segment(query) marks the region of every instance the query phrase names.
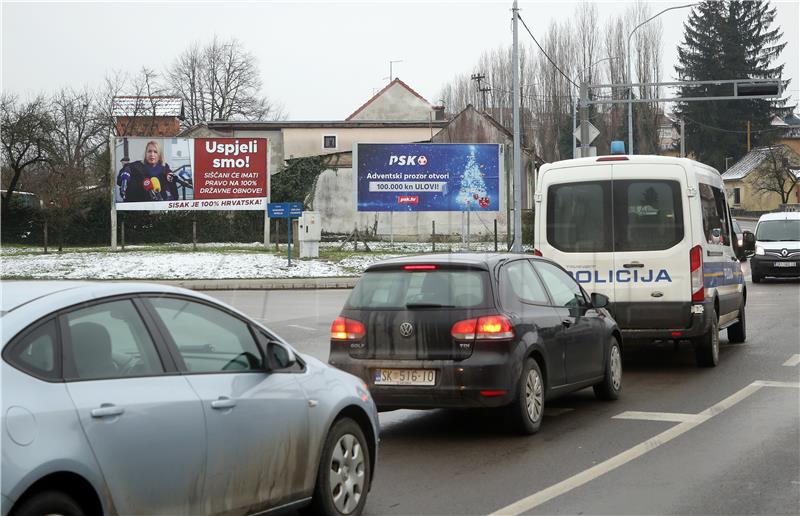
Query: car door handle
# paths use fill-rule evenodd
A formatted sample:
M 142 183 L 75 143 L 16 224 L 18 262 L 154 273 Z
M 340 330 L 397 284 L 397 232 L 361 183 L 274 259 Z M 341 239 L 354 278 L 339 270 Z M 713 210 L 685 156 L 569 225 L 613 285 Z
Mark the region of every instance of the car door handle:
M 562 321 L 562 325 L 566 328 L 568 328 L 572 325 L 572 321 L 569 319 L 563 319 Z
M 211 407 L 215 409 L 228 409 L 232 408 L 236 406 L 236 401 L 230 398 L 221 396 L 215 401 L 211 402 Z
M 644 264 L 638 262 L 635 262 L 631 263 L 623 264 L 623 267 L 626 268 L 643 268 L 644 266 Z
M 96 418 L 111 417 L 122 415 L 124 412 L 124 408 L 116 406 L 112 404 L 102 404 L 100 408 L 93 409 L 90 413 L 92 417 Z

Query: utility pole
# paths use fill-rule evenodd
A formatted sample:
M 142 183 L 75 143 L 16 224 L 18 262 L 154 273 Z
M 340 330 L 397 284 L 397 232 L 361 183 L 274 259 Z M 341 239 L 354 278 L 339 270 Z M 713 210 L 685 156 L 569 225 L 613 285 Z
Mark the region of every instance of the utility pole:
M 480 73 L 470 75 L 472 80 L 477 82 L 477 91 L 481 93 L 482 95 L 483 106 L 483 110 L 486 111 L 487 109 L 486 93 L 492 90 L 488 87 L 482 87 L 481 84 L 482 81 L 485 80 L 485 74 Z
M 681 118 L 680 121 L 680 157 L 685 157 L 685 123 L 683 118 Z
M 584 79 L 580 84 L 580 116 L 581 138 L 581 157 L 588 157 L 590 144 L 588 112 L 589 110 L 588 85 Z
M 521 173 L 520 123 L 519 113 L 520 109 L 519 61 L 518 44 L 518 1 L 514 0 L 512 9 L 513 17 L 513 36 L 512 69 L 513 111 L 513 134 L 514 154 L 513 158 L 514 216 L 514 234 L 512 251 L 519 254 L 522 250 L 521 209 L 521 190 L 522 186 Z
M 751 124 L 749 120 L 747 122 L 747 151 L 750 152 L 751 148 Z

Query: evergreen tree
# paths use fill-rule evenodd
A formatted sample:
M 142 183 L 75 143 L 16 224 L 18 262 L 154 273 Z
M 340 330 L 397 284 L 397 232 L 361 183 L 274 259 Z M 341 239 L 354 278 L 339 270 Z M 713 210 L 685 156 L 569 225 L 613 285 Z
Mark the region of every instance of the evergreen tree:
M 684 41 L 678 48 L 679 63 L 675 68 L 680 81 L 701 81 L 780 77 L 784 65 L 771 66 L 786 45 L 780 27 L 772 27 L 777 11 L 767 1 L 705 0 L 693 8 L 684 29 Z M 774 115 L 784 116 L 792 109 L 785 107 L 786 100 L 746 100 L 704 101 L 678 102 L 675 111 L 677 117 L 685 120 L 685 144 L 687 154 L 693 153 L 698 160 L 723 171 L 726 157 L 741 158 L 747 151 L 747 123 L 750 122 L 752 146 L 769 144 L 769 137 L 775 133 L 767 130 Z M 681 97 L 729 96 L 734 88 L 730 84 L 679 87 Z

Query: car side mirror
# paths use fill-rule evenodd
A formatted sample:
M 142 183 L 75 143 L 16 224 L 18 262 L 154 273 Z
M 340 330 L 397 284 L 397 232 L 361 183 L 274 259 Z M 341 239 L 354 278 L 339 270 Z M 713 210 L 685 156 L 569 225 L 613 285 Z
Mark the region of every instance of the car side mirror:
M 591 296 L 592 306 L 595 308 L 603 308 L 609 305 L 609 299 L 606 295 L 599 293 L 592 293 Z
M 297 363 L 297 358 L 293 350 L 276 341 L 271 340 L 266 345 L 265 353 L 266 361 L 266 366 L 268 370 L 278 370 L 290 368 Z
M 754 253 L 755 249 L 755 236 L 752 232 L 748 231 L 743 231 L 742 236 L 743 234 L 743 250 L 750 253 Z

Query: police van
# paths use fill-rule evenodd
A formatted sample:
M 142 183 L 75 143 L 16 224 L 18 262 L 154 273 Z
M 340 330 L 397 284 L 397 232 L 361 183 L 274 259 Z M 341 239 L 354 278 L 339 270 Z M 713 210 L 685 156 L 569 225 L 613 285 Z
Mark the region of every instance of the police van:
M 543 165 L 538 173 L 535 200 L 535 252 L 562 264 L 587 291 L 603 293 L 610 298 L 610 310 L 622 330 L 624 341 L 691 340 L 695 348 L 698 365 L 708 367 L 717 365 L 719 358 L 719 330 L 726 329 L 729 343 L 741 343 L 746 339 L 745 308 L 747 293 L 739 259 L 744 253 L 733 236 L 731 219 L 720 174 L 714 169 L 690 159 L 658 156 L 612 155 L 562 161 Z

